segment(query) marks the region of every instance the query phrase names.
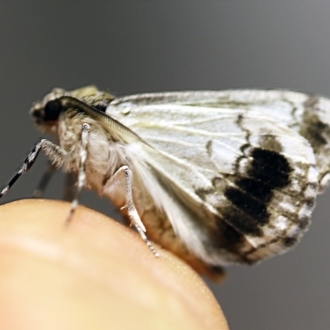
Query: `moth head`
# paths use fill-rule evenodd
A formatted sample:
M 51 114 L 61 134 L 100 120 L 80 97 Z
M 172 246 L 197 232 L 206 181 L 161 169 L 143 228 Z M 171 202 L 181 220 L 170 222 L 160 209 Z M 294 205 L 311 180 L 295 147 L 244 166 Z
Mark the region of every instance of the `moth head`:
M 65 110 L 64 107 L 65 107 L 59 99 L 67 93 L 64 89 L 54 88 L 52 92 L 48 94 L 44 97 L 42 101 L 35 102 L 30 109 L 30 113 L 39 129 L 44 132 L 47 133 L 55 134 L 59 118 L 61 113 Z
M 71 109 L 79 111 L 79 108 L 73 108 L 68 105 L 64 97 L 64 96 L 68 96 L 78 100 L 86 104 L 94 107 L 103 112 L 105 112 L 108 105 L 115 97 L 106 92 L 99 91 L 95 86 L 87 86 L 69 92 L 59 88 L 55 88 L 40 101 L 34 103 L 30 109 L 30 113 L 39 129 L 45 133 L 56 134 L 59 120 L 61 115 L 69 109 Z

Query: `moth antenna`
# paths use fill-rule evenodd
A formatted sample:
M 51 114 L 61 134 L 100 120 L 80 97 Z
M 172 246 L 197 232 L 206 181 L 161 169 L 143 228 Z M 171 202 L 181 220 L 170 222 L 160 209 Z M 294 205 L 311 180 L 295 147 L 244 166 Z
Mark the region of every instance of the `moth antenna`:
M 77 187 L 76 191 L 75 196 L 72 202 L 70 211 L 65 223 L 65 225 L 68 225 L 71 221 L 73 216 L 76 209 L 79 204 L 79 198 L 82 190 L 86 185 L 86 168 L 87 150 L 88 146 L 90 129 L 90 125 L 86 123 L 85 122 L 82 126 L 81 139 L 81 147 L 79 157 L 79 170 L 78 174 Z

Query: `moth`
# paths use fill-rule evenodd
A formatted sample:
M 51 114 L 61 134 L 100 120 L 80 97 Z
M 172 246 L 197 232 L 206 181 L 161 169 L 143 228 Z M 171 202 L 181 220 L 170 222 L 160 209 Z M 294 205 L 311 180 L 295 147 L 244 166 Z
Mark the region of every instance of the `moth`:
M 40 185 L 42 192 L 53 168 L 60 168 L 77 178 L 77 190 L 71 209 L 71 216 L 77 206 L 80 190 L 85 187 L 96 190 L 98 194 L 111 200 L 137 230 L 153 251 L 157 253 L 150 240 L 171 251 L 184 260 L 199 272 L 214 278 L 221 277 L 225 266 L 232 264 L 252 264 L 287 251 L 297 243 L 308 227 L 316 197 L 329 185 L 330 177 L 330 99 L 284 90 L 244 90 L 147 93 L 117 98 L 92 86 L 69 91 L 57 88 L 33 105 L 30 112 L 37 126 L 41 131 L 56 136 L 57 144 L 42 138 L 29 154 L 18 172 L 2 191 L 0 197 L 5 194 L 21 174 L 27 172 L 41 150 L 47 155 L 51 164 Z

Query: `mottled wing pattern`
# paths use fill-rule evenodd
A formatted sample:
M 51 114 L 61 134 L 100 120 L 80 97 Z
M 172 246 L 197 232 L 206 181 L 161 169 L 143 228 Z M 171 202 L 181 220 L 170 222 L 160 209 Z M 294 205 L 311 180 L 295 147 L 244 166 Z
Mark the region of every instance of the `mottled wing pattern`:
M 330 101 L 299 93 L 283 91 L 239 91 L 207 92 L 182 92 L 151 94 L 142 94 L 116 99 L 110 103 L 107 113 L 117 119 L 136 133 L 154 149 L 146 147 L 144 159 L 168 191 L 176 197 L 177 201 L 194 212 L 193 222 L 202 244 L 193 252 L 206 262 L 216 265 L 234 262 L 251 263 L 282 252 L 294 245 L 308 226 L 315 199 L 319 191 L 319 182 L 324 183 L 329 171 L 329 164 L 320 161 L 330 151 L 324 146 L 328 144 L 327 132 L 315 129 L 325 124 Z M 172 219 L 168 216 L 179 237 L 190 246 L 186 230 L 175 224 L 181 219 Z M 313 116 L 319 119 L 310 123 Z

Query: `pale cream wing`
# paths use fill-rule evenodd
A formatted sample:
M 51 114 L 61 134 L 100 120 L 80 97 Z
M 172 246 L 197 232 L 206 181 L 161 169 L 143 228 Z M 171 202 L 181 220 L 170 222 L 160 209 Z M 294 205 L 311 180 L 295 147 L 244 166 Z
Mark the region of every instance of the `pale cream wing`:
M 145 146 L 140 156 L 150 167 L 153 173 L 169 193 L 174 195 L 183 209 L 192 210 L 190 222 L 195 225 L 204 251 L 199 247 L 195 253 L 205 261 L 215 265 L 230 262 L 242 262 L 251 263 L 272 255 L 283 252 L 297 241 L 308 225 L 318 189 L 317 171 L 313 151 L 308 142 L 300 134 L 282 124 L 280 120 L 271 116 L 262 106 L 247 102 L 250 106 L 243 106 L 244 96 L 240 102 L 227 101 L 231 106 L 218 107 L 215 96 L 219 98 L 220 92 L 204 92 L 190 93 L 149 94 L 115 100 L 107 109 L 107 113 L 135 132 L 153 148 Z M 169 213 L 170 221 L 183 241 L 189 245 L 188 231 L 183 229 L 185 224 L 176 225 L 181 219 L 173 219 Z M 273 107 L 273 112 L 284 112 L 281 107 L 277 109 Z
M 111 103 L 111 107 L 119 106 L 120 110 L 118 109 L 120 117 L 125 111 L 128 113 L 131 106 L 175 104 L 190 105 L 200 107 L 211 107 L 225 109 L 231 109 L 247 111 L 259 111 L 266 116 L 271 116 L 276 121 L 295 130 L 307 139 L 313 148 L 319 173 L 318 177 L 320 185 L 321 192 L 329 185 L 330 173 L 330 100 L 324 97 L 302 93 L 284 90 L 227 90 L 225 91 L 203 91 L 181 92 L 153 93 L 139 94 L 116 99 Z M 138 115 L 139 117 L 145 115 L 145 120 L 148 121 L 148 111 L 142 111 Z M 175 112 L 169 112 L 166 116 L 173 114 L 173 121 L 175 121 Z M 210 118 L 208 113 L 204 113 L 200 116 Z

